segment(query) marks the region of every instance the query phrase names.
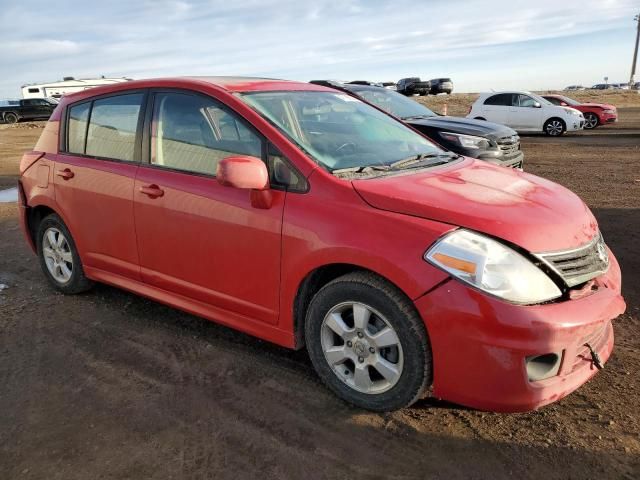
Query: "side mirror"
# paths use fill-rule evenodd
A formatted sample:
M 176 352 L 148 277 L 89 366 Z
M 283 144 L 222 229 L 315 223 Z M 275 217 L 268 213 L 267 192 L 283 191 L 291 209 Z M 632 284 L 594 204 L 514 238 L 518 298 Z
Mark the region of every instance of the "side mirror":
M 254 207 L 267 209 L 271 207 L 272 197 L 269 187 L 269 177 L 266 165 L 263 161 L 255 157 L 249 156 L 233 156 L 222 159 L 218 164 L 216 175 L 216 179 L 221 185 L 235 188 L 251 190 L 251 202 Z
M 542 106 L 539 102 L 535 102 L 533 105 L 534 108 L 541 108 Z

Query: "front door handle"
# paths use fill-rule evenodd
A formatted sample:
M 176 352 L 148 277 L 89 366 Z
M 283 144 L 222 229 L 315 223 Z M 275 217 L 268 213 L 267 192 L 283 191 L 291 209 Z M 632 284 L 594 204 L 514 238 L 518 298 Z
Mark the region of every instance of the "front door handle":
M 164 194 L 164 190 L 163 190 L 155 184 L 150 184 L 152 185 L 144 186 L 140 187 L 139 191 L 144 194 L 150 197 L 151 198 L 155 198 L 162 197 Z
M 63 169 L 65 170 L 61 170 L 57 171 L 56 175 L 59 176 L 65 180 L 68 180 L 74 177 L 75 174 L 68 168 Z

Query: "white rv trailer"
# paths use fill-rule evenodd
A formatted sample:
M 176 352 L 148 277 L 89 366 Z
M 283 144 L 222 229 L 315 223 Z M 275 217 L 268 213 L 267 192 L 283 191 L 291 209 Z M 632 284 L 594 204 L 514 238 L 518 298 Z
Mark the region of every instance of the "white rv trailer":
M 77 92 L 99 86 L 107 85 L 132 80 L 129 78 L 111 78 L 83 79 L 76 79 L 72 77 L 65 77 L 63 81 L 40 84 L 30 84 L 22 86 L 22 98 L 43 98 L 48 97 L 59 98 L 66 94 Z

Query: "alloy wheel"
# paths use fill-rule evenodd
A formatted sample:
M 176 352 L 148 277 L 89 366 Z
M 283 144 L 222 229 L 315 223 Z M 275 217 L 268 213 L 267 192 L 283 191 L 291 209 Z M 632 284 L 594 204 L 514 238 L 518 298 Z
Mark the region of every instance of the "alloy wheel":
M 42 248 L 43 255 L 48 271 L 58 284 L 65 284 L 70 281 L 73 273 L 73 257 L 69 243 L 63 233 L 56 228 L 51 227 L 46 230 L 43 237 Z
M 564 129 L 562 122 L 559 120 L 553 120 L 549 122 L 548 121 L 546 128 L 547 133 L 552 136 L 557 136 L 562 134 Z
M 585 121 L 584 128 L 587 129 L 591 129 L 595 128 L 598 124 L 598 118 L 595 114 L 591 113 L 589 113 L 585 115 Z
M 344 302 L 335 306 L 326 314 L 321 327 L 321 343 L 326 361 L 337 377 L 351 388 L 361 393 L 378 394 L 391 389 L 400 379 L 403 368 L 403 351 L 398 335 L 386 318 L 370 306 L 357 302 Z

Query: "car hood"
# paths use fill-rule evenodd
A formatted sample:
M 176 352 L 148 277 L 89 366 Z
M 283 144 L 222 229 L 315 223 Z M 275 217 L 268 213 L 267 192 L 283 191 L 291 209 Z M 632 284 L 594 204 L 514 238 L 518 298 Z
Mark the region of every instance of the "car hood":
M 420 217 L 467 228 L 500 238 L 533 252 L 543 252 L 576 248 L 592 240 L 597 231 L 597 222 L 588 208 L 579 197 L 564 187 L 539 177 L 512 169 L 492 165 L 484 162 L 467 158 L 454 164 L 392 176 L 352 180 L 353 186 L 366 203 L 375 208 Z
M 506 126 L 490 122 L 459 117 L 443 116 L 428 117 L 430 118 L 410 120 L 405 121 L 419 130 L 421 126 L 436 128 L 440 130 L 469 135 L 488 137 L 495 139 L 508 136 L 517 135 L 516 131 Z
M 610 109 L 615 110 L 616 108 L 615 106 L 610 104 L 592 103 L 583 103 L 575 107 L 572 108 L 583 107 L 598 107 L 604 109 Z

